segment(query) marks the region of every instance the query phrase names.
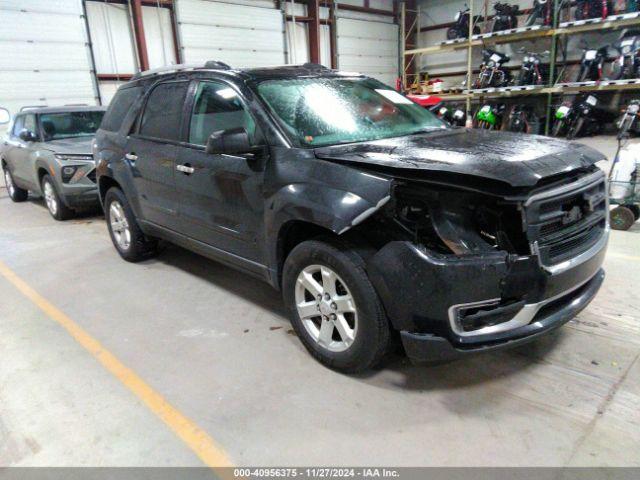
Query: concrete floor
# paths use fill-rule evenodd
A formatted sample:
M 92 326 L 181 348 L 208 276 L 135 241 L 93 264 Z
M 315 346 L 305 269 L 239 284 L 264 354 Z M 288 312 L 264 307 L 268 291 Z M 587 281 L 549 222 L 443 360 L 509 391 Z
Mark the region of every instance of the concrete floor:
M 278 295 L 265 284 L 174 246 L 154 260 L 135 265 L 122 261 L 112 247 L 102 218 L 90 216 L 65 223 L 54 222 L 39 199 L 14 205 L 0 189 L 0 260 L 95 338 L 223 447 L 236 465 L 300 465 L 487 466 L 640 465 L 640 275 L 640 222 L 627 232 L 613 232 L 606 264 L 607 278 L 601 292 L 588 309 L 553 336 L 514 351 L 491 354 L 439 367 L 416 367 L 400 357 L 391 357 L 380 369 L 363 376 L 343 376 L 314 362 L 291 331 Z M 200 461 L 173 432 L 61 328 L 0 275 L 0 466 L 200 465 Z

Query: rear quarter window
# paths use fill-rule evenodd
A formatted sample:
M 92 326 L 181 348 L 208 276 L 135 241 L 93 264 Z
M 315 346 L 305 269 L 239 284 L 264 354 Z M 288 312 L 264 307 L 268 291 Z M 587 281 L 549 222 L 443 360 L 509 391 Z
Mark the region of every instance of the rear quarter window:
M 118 131 L 126 115 L 142 90 L 142 87 L 129 87 L 131 88 L 119 89 L 110 104 L 107 111 L 104 116 L 100 126 L 101 129 L 112 131 Z

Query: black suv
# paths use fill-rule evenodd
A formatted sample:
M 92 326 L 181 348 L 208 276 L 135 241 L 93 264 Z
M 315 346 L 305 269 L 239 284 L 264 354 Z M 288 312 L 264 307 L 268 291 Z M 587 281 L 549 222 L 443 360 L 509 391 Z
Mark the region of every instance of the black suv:
M 186 66 L 140 74 L 119 89 L 95 138 L 99 191 L 112 241 L 123 259 L 136 262 L 154 255 L 159 238 L 167 240 L 252 274 L 281 289 L 296 333 L 313 356 L 332 368 L 352 372 L 372 367 L 399 336 L 407 354 L 415 361 L 437 362 L 527 342 L 567 322 L 590 302 L 603 282 L 603 263 L 609 231 L 605 177 L 594 164 L 605 157 L 586 146 L 537 136 L 448 127 L 424 109 L 376 80 L 312 65 L 236 70 L 214 61 L 200 67 Z

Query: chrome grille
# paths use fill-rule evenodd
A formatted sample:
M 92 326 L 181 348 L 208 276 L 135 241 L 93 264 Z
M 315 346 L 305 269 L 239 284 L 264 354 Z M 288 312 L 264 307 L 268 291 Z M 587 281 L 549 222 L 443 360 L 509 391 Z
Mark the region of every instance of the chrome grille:
M 554 188 L 532 195 L 525 203 L 525 212 L 527 223 L 527 237 L 534 253 L 539 254 L 542 265 L 552 266 L 578 255 L 592 247 L 605 233 L 607 216 L 606 185 L 604 172 L 598 171 L 580 178 L 573 183 Z

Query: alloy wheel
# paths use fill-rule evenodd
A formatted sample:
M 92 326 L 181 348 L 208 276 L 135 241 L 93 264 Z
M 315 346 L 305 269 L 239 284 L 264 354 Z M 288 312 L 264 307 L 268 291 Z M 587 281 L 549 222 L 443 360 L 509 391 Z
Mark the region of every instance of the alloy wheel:
M 45 181 L 43 188 L 44 192 L 45 201 L 48 208 L 52 215 L 56 215 L 58 211 L 58 201 L 53 187 L 49 181 Z
M 341 352 L 347 350 L 353 343 L 357 335 L 358 323 L 358 313 L 354 299 L 346 283 L 331 268 L 321 265 L 310 265 L 301 271 L 296 281 L 295 296 L 296 308 L 301 321 L 310 337 L 322 347 L 332 352 Z
M 109 213 L 109 220 L 112 232 L 116 242 L 119 248 L 124 251 L 128 250 L 131 244 L 131 231 L 122 206 L 116 199 L 110 204 Z
M 8 169 L 5 169 L 4 172 L 5 185 L 6 185 L 8 192 L 12 197 L 15 193 L 15 189 L 11 175 Z

